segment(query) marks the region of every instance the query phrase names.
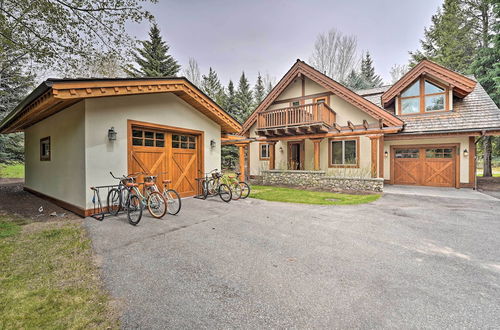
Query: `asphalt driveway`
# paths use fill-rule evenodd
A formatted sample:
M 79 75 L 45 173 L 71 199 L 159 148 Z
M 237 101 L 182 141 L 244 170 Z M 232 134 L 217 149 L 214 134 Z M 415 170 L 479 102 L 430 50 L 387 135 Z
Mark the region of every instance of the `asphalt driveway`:
M 117 299 L 123 311 L 122 323 L 125 328 L 426 328 L 496 328 L 500 323 L 500 201 L 387 194 L 375 203 L 355 206 L 317 206 L 268 202 L 250 199 L 227 204 L 215 199 L 207 201 L 186 198 L 180 215 L 159 220 L 145 217 L 137 227 L 129 226 L 124 218 L 106 218 L 102 223 L 89 218 L 85 221 L 102 267 L 106 286 Z

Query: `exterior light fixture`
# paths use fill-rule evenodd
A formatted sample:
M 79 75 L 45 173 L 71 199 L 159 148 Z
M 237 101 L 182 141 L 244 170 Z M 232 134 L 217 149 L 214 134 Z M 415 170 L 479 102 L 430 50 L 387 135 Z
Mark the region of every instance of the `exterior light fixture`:
M 210 142 L 210 146 L 212 150 L 213 149 L 216 147 L 216 142 L 213 138 Z
M 111 141 L 115 141 L 116 139 L 117 132 L 115 131 L 114 127 L 110 127 L 112 128 L 108 129 L 108 140 Z
M 469 154 L 467 149 L 464 149 L 463 153 L 464 157 L 468 157 L 468 153 Z
M 282 146 L 281 145 L 279 150 L 281 154 L 282 152 L 283 154 L 284 150 Z
M 385 158 L 388 158 L 389 154 L 388 151 L 385 151 L 384 154 Z

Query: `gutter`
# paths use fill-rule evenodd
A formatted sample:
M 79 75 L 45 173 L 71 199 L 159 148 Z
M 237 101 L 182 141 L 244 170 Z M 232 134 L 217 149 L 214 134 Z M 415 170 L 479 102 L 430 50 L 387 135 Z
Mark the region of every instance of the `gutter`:
M 394 133 L 394 135 L 413 135 L 432 134 L 436 134 L 455 133 L 459 133 L 478 132 L 482 134 L 480 135 L 485 135 L 486 132 L 491 131 L 500 131 L 500 127 L 494 127 L 496 128 L 491 128 L 483 129 L 485 128 L 467 129 L 460 130 L 452 129 L 449 130 L 431 131 L 409 132 L 405 133 L 406 132 L 398 133 Z

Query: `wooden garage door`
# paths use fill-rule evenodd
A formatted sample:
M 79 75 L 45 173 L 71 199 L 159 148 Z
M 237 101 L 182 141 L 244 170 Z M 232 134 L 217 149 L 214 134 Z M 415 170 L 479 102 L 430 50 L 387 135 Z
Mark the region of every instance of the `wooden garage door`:
M 452 187 L 456 186 L 456 147 L 404 147 L 394 149 L 393 155 L 394 177 L 393 184 L 433 186 Z
M 181 197 L 186 197 L 196 195 L 196 181 L 200 168 L 200 135 L 190 134 L 183 134 L 167 130 L 163 130 L 136 126 L 132 126 L 130 136 L 128 169 L 130 173 L 142 172 L 154 175 L 159 175 L 159 182 L 165 179 L 172 180 L 170 187 L 178 191 Z M 140 176 L 137 181 L 142 182 L 142 176 Z

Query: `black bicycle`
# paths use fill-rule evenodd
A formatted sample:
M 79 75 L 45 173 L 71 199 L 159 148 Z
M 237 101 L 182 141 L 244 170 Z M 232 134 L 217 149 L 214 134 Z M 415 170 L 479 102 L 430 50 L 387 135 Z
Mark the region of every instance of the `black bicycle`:
M 225 202 L 230 202 L 232 198 L 232 192 L 230 188 L 227 184 L 220 182 L 223 176 L 216 168 L 205 175 L 205 179 L 202 182 L 202 190 L 203 200 L 210 196 L 215 196 L 219 195 L 221 199 Z
M 111 171 L 110 175 L 115 179 L 119 180 L 119 184 L 117 188 L 114 188 L 109 191 L 107 198 L 108 212 L 112 215 L 117 215 L 119 211 L 123 209 L 126 210 L 129 223 L 135 226 L 139 223 L 142 217 L 143 209 L 143 204 L 138 196 L 133 192 L 138 186 L 134 177 L 115 177 Z

